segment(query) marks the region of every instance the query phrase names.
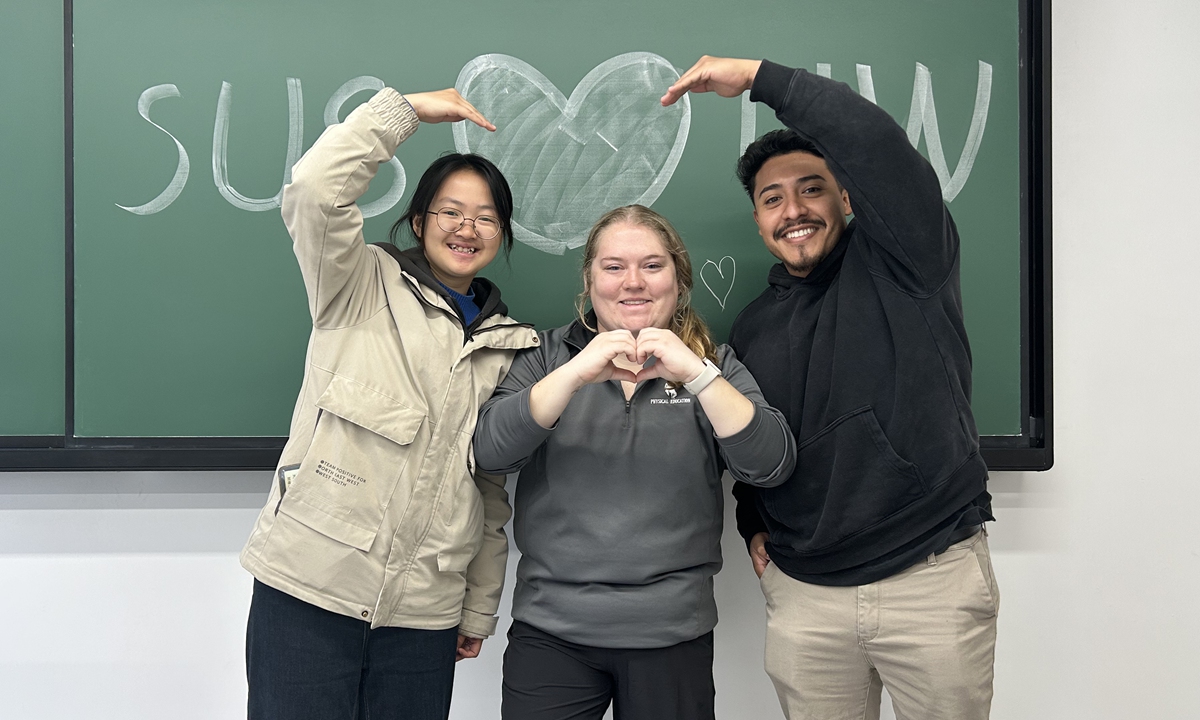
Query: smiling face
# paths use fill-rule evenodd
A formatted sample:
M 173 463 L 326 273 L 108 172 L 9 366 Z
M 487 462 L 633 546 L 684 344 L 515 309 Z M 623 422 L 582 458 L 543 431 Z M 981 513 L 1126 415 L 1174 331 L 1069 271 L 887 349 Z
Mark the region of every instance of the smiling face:
M 636 333 L 646 327 L 668 328 L 676 307 L 679 294 L 675 265 L 662 241 L 652 229 L 619 221 L 604 229 L 598 239 L 595 256 L 589 271 L 589 295 L 601 333 L 622 328 Z
M 412 219 L 413 232 L 420 241 L 435 278 L 458 293 L 468 294 L 473 277 L 495 258 L 502 241 L 502 233 L 484 241 L 475 234 L 474 223 L 467 221 L 456 232 L 446 232 L 439 227 L 436 215 L 426 214 Z M 456 210 L 469 219 L 484 216 L 498 217 L 490 189 L 482 176 L 472 170 L 461 170 L 447 176 L 427 208 L 432 213 L 448 208 Z
M 837 244 L 846 225 L 846 216 L 852 212 L 847 192 L 839 187 L 823 158 L 804 152 L 791 152 L 772 157 L 764 163 L 755 176 L 753 196 L 755 221 L 768 250 L 783 263 L 790 274 L 804 278 Z

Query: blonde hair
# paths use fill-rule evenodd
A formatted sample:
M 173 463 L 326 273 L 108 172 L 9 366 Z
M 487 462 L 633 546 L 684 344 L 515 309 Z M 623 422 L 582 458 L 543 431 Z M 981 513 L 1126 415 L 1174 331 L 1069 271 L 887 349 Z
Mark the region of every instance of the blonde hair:
M 606 213 L 592 226 L 584 248 L 581 271 L 583 290 L 577 297 L 576 310 L 580 322 L 592 332 L 598 331 L 587 323 L 587 312 L 591 289 L 591 268 L 596 256 L 600 236 L 604 230 L 613 225 L 623 223 L 645 228 L 653 232 L 662 242 L 674 265 L 678 293 L 675 310 L 668 326 L 697 356 L 717 362 L 716 348 L 707 325 L 689 303 L 693 286 L 692 265 L 686 248 L 678 233 L 664 216 L 644 206 L 635 204 L 617 208 Z

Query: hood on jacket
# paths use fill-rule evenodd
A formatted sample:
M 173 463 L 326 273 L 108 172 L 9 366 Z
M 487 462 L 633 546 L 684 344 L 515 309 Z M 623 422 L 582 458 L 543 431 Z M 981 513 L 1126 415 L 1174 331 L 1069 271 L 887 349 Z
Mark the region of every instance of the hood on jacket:
M 502 300 L 499 288 L 488 279 L 478 276 L 472 280 L 471 287 L 474 293 L 475 301 L 480 310 L 479 314 L 471 324 L 467 324 L 457 303 L 449 294 L 434 275 L 422 248 L 418 246 L 403 250 L 388 242 L 372 243 L 383 249 L 396 260 L 402 271 L 417 279 L 423 285 L 445 299 L 458 318 L 464 329 L 465 336 L 469 337 L 486 319 L 494 315 L 508 315 L 508 308 Z

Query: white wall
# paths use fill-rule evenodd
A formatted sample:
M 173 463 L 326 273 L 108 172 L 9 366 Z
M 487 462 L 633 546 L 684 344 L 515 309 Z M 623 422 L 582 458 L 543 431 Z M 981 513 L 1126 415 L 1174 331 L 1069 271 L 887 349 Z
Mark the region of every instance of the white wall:
M 1200 646 L 1200 544 L 1192 527 L 1200 498 L 1200 472 L 1187 451 L 1200 444 L 1200 315 L 1195 287 L 1200 269 L 1200 233 L 1191 216 L 1200 199 L 1200 79 L 1200 4 L 1192 0 L 1059 0 L 1054 3 L 1054 179 L 1056 468 L 1045 474 L 996 474 L 992 479 L 996 516 L 991 545 L 1003 597 L 993 717 L 998 719 L 1200 717 L 1196 648 Z M 270 479 L 267 473 L 0 475 L 0 718 L 15 720 L 232 720 L 244 714 L 242 638 L 251 582 L 235 560 Z M 727 569 L 717 578 L 722 621 L 717 630 L 718 710 L 723 718 L 768 718 L 781 716 L 761 667 L 762 602 L 730 522 L 726 540 Z M 460 664 L 455 718 L 497 718 L 501 639 L 492 639 L 479 660 Z

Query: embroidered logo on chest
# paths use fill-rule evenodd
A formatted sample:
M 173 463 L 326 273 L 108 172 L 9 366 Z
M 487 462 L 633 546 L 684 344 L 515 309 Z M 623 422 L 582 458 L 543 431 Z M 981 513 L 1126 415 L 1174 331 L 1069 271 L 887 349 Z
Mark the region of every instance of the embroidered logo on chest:
M 672 405 L 691 404 L 693 398 L 689 397 L 678 397 L 678 390 L 669 384 L 664 386 L 664 392 L 667 398 L 650 398 L 650 405 Z

